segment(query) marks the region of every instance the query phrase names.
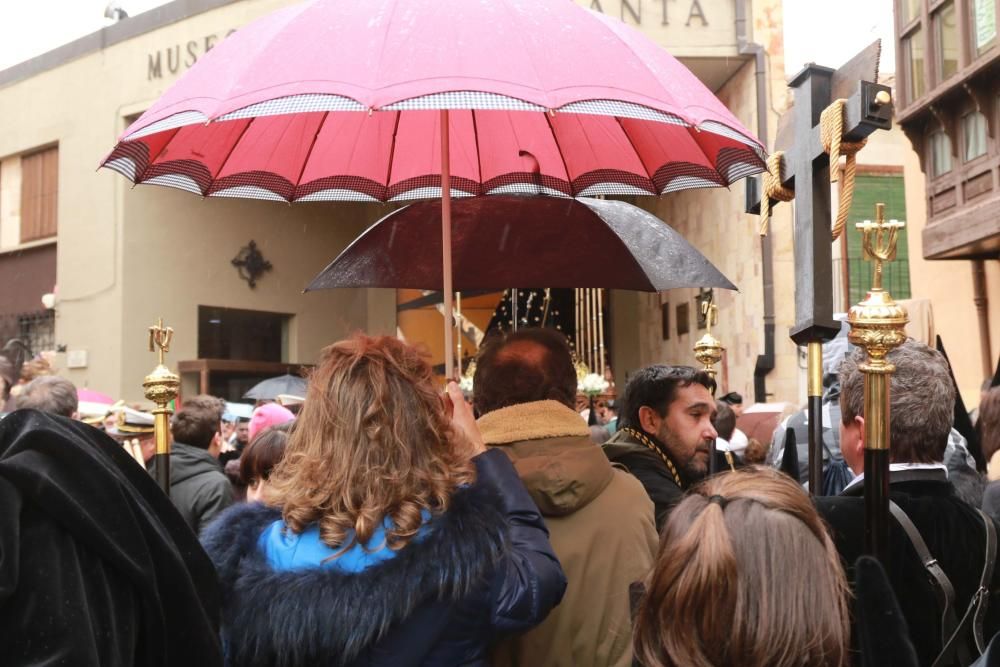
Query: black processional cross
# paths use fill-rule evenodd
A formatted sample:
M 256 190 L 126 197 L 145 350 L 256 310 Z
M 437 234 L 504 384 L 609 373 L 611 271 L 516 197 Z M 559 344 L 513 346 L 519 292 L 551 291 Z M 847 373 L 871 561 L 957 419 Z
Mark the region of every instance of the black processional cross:
M 858 143 L 877 130 L 891 128 L 892 109 L 890 88 L 864 79 L 869 76 L 877 80 L 880 43 L 875 42 L 837 70 L 809 64 L 788 83 L 794 94 L 794 105 L 779 121 L 775 150 L 784 152 L 771 165 L 771 174 L 782 188 L 794 191 L 795 324 L 790 333 L 791 339 L 809 349 L 809 395 L 808 410 L 809 432 L 809 483 L 811 492 L 817 495 L 822 486 L 822 343 L 833 338 L 840 331 L 840 323 L 833 319 L 832 238 L 830 156 L 824 143 L 820 125 L 821 115 L 835 100 L 844 99 L 841 140 L 846 144 Z M 866 496 L 866 503 L 879 500 Z

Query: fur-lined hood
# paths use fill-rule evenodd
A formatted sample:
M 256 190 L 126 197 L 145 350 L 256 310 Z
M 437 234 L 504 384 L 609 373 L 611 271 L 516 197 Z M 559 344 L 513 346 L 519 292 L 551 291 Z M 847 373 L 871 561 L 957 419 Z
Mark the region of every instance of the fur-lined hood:
M 204 531 L 202 543 L 218 569 L 223 595 L 223 636 L 230 665 L 350 665 L 363 662 L 389 631 L 424 605 L 435 603 L 453 604 L 488 586 L 497 562 L 508 550 L 506 520 L 494 488 L 478 484 L 455 492 L 449 510 L 429 523 L 426 536 L 411 543 L 392 558 L 354 574 L 330 567 L 314 567 L 275 572 L 258 544 L 264 529 L 282 516 L 278 510 L 254 503 L 232 507 Z
M 544 400 L 511 406 L 488 413 L 477 421 L 486 444 L 503 450 L 512 461 L 522 481 L 544 516 L 562 516 L 574 513 L 591 502 L 610 484 L 614 474 L 613 468 L 599 446 L 590 439 L 590 431 L 585 420 L 572 409 L 556 401 Z

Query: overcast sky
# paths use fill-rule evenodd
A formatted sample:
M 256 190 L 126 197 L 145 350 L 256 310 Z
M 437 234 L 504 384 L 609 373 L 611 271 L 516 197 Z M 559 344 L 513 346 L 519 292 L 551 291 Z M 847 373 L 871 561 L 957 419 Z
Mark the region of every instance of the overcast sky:
M 892 0 L 840 0 L 835 3 L 818 0 L 784 0 L 786 74 L 794 74 L 807 62 L 836 67 L 879 36 L 883 39 L 882 72 L 895 72 L 892 42 Z M 0 70 L 97 30 L 111 22 L 102 16 L 109 0 L 0 0 Z M 168 0 L 119 0 L 121 6 L 131 15 L 165 4 Z

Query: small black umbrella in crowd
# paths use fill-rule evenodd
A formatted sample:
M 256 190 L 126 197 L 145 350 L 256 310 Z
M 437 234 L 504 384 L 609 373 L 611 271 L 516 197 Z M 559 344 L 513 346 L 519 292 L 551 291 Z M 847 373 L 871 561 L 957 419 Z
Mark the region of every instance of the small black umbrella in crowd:
M 461 290 L 515 288 L 544 286 L 555 288 L 595 287 L 647 291 L 658 291 L 683 287 L 713 287 L 737 289 L 723 274 L 681 236 L 653 214 L 625 202 L 585 198 L 491 196 L 455 200 L 452 205 L 453 234 L 452 238 L 454 287 Z M 313 280 L 306 290 L 340 287 L 387 287 L 442 290 L 440 206 L 431 200 L 400 208 L 372 225 Z

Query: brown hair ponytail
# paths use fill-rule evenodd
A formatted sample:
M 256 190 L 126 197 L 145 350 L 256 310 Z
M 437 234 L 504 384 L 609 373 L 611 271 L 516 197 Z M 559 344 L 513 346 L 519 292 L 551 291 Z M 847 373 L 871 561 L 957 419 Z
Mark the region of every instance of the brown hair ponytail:
M 664 529 L 658 558 L 637 612 L 634 633 L 635 654 L 645 667 L 789 667 L 793 666 L 842 667 L 847 661 L 849 630 L 846 583 L 838 555 L 814 507 L 800 487 L 770 469 L 726 473 L 708 480 L 673 510 Z

